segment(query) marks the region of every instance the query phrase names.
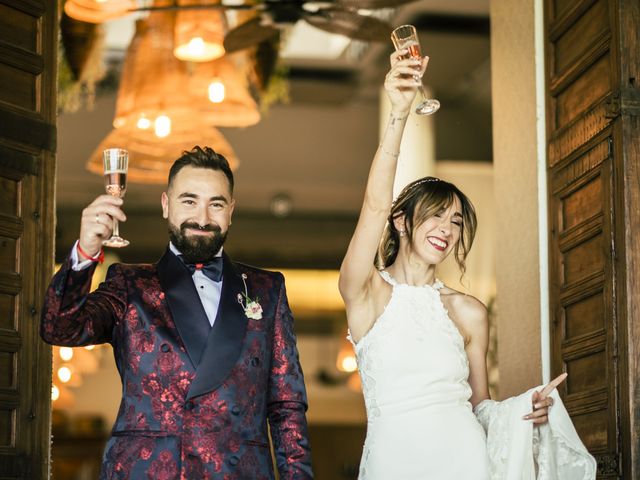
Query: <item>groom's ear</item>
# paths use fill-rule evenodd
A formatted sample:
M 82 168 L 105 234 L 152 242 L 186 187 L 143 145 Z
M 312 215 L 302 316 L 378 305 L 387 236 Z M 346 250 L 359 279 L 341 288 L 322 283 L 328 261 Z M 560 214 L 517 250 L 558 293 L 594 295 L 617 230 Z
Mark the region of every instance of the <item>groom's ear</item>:
M 169 201 L 168 196 L 166 192 L 163 192 L 161 196 L 162 214 L 163 218 L 166 219 L 168 218 L 168 207 Z

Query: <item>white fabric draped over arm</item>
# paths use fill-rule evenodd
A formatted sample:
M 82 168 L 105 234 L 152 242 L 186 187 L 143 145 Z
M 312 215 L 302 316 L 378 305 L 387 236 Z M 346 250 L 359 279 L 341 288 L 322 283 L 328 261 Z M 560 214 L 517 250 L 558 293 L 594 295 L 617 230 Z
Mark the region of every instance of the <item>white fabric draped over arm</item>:
M 523 420 L 523 416 L 531 412 L 532 406 L 531 399 L 534 392 L 543 388 L 538 387 L 516 397 L 512 397 L 501 402 L 490 400 L 484 400 L 475 407 L 474 412 L 487 434 L 487 451 L 489 456 L 491 480 L 593 480 L 596 475 L 596 462 L 582 443 L 556 389 L 550 395 L 555 401 L 548 414 L 548 423 L 535 428 L 531 421 Z

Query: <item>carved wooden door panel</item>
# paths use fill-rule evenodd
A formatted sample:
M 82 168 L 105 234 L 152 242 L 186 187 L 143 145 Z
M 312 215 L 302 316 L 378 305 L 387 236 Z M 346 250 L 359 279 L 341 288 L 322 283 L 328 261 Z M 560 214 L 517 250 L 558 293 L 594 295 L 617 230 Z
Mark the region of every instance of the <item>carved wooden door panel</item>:
M 44 0 L 0 0 L 0 479 L 45 479 L 49 472 L 51 361 L 50 349 L 40 341 L 38 333 L 39 315 L 45 287 L 52 271 L 54 226 L 55 96 L 55 81 L 57 50 L 57 2 Z
M 638 277 L 639 243 L 636 239 L 640 215 L 638 163 L 640 97 L 638 87 L 640 2 L 620 0 L 546 0 L 546 28 L 548 168 L 548 192 L 550 223 L 550 274 L 552 317 L 552 363 L 555 375 L 565 370 L 570 375 L 562 388 L 563 397 L 580 436 L 598 461 L 598 478 L 639 478 L 637 405 L 638 353 L 634 353 L 633 339 L 638 340 L 639 306 Z

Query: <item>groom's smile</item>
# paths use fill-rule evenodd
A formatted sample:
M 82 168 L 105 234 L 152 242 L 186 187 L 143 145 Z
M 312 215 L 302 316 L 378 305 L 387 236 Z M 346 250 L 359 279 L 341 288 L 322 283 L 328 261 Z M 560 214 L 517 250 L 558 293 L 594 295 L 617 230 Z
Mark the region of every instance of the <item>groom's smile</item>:
M 191 262 L 209 261 L 216 255 L 224 243 L 231 220 L 234 204 L 229 181 L 222 171 L 187 166 L 180 170 L 173 179 L 167 191 L 162 196 L 163 217 L 168 220 L 170 238 L 175 247 Z

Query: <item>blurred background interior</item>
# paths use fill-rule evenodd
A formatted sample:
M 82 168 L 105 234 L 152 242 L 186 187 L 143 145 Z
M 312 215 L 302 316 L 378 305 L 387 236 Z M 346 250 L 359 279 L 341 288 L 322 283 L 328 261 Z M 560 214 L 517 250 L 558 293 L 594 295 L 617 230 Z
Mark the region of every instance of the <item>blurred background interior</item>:
M 395 26 L 407 23 L 417 26 L 424 53 L 431 57 L 425 84 L 443 106 L 433 117 L 410 116 L 401 156 L 398 187 L 419 176 L 434 174 L 458 185 L 475 203 L 479 219 L 478 235 L 463 279 L 452 262 L 444 266 L 438 276 L 451 286 L 473 294 L 489 306 L 495 324 L 495 249 L 490 80 L 489 0 L 441 0 L 344 2 L 367 7 L 356 12 L 370 21 L 359 24 L 351 17 L 318 14 L 328 3 L 307 3 L 303 15 L 298 2 L 259 14 L 276 20 L 277 30 L 259 29 L 255 10 L 208 10 L 186 9 L 122 14 L 128 1 L 108 0 L 118 12 L 106 11 L 99 24 L 83 22 L 101 15 L 72 0 L 61 20 L 59 83 L 56 261 L 61 263 L 77 237 L 81 210 L 104 190 L 100 152 L 104 147 L 121 147 L 130 150 L 130 174 L 124 209 L 129 220 L 121 225 L 121 234 L 132 243 L 127 248 L 108 251 L 95 279 L 103 278 L 110 262 L 155 262 L 167 245 L 166 222 L 161 218 L 160 199 L 169 166 L 182 150 L 198 145 L 209 145 L 229 158 L 236 172 L 236 211 L 225 249 L 234 260 L 284 272 L 295 318 L 298 343 L 309 396 L 309 419 L 315 471 L 318 479 L 356 479 L 366 420 L 354 355 L 346 336 L 346 319 L 337 288 L 338 269 L 360 210 L 368 170 L 388 108 L 381 88 L 392 48 L 387 29 L 378 33 L 376 19 Z M 102 449 L 119 404 L 121 388 L 109 345 L 89 348 L 54 348 L 53 429 L 53 479 L 95 479 Z M 231 37 L 225 56 L 202 62 L 203 49 L 185 53 L 189 60 L 178 60 L 173 49 L 199 29 L 218 38 L 246 21 L 254 21 L 254 28 Z M 495 327 L 490 355 L 490 379 L 496 395 Z M 156 1 L 154 6 L 170 6 L 173 2 Z

